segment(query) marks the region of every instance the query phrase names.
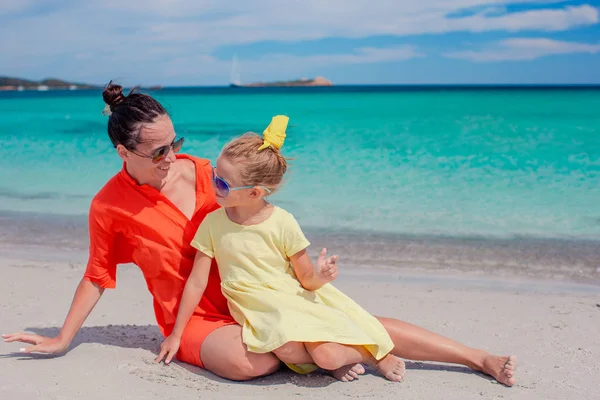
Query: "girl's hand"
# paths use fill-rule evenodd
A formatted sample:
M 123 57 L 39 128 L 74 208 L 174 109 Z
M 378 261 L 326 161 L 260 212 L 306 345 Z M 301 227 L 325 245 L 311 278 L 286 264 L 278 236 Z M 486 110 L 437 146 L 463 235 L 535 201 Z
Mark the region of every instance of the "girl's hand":
M 181 338 L 176 336 L 171 335 L 162 342 L 161 346 L 161 350 L 158 356 L 154 362 L 160 362 L 164 359 L 164 364 L 169 364 L 173 358 L 177 354 L 180 344 Z
M 338 256 L 334 255 L 330 257 L 326 257 L 327 249 L 323 248 L 318 258 L 317 263 L 317 276 L 325 282 L 330 282 L 336 279 L 338 274 L 338 269 L 337 264 Z
M 70 343 L 64 341 L 57 337 L 51 338 L 35 334 L 22 332 L 20 333 L 1 335 L 5 342 L 21 342 L 34 345 L 20 349 L 21 353 L 33 353 L 31 352 L 50 354 L 57 354 L 65 352 L 67 350 Z

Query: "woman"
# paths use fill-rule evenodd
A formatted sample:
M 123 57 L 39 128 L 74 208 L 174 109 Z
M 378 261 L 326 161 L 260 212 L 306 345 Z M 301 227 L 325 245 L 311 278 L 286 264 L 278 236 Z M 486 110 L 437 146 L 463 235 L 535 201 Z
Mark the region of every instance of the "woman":
M 183 143 L 183 138 L 177 138 L 170 118 L 160 103 L 148 95 L 138 93 L 122 94 L 122 87 L 111 83 L 104 90 L 103 97 L 107 107 L 109 136 L 123 162 L 123 169 L 108 181 L 92 201 L 89 214 L 90 250 L 86 271 L 76 290 L 70 310 L 58 336 L 52 338 L 26 333 L 3 335 L 6 342 L 18 341 L 32 344 L 24 352 L 65 353 L 76 334 L 106 289 L 116 287 L 116 268 L 118 264 L 132 262 L 140 267 L 154 301 L 156 319 L 163 335 L 168 336 L 173 328 L 183 288 L 192 268 L 195 252 L 190 243 L 199 225 L 206 215 L 218 207 L 212 185 L 209 161 L 182 154 L 176 155 Z M 184 332 L 177 357 L 182 361 L 202 367 L 224 378 L 241 381 L 273 373 L 280 367 L 280 361 L 272 354 L 249 353 L 241 341 L 241 327 L 232 319 L 221 291 L 217 268 L 213 265 L 205 293 Z M 410 324 L 393 319 L 378 317 L 394 341 L 393 354 L 405 359 L 454 363 L 464 365 L 492 376 L 500 382 L 512 387 L 516 358 L 495 356 L 481 350 L 473 349 Z M 334 375 L 340 380 L 351 380 L 364 371 L 359 365 L 335 371 Z

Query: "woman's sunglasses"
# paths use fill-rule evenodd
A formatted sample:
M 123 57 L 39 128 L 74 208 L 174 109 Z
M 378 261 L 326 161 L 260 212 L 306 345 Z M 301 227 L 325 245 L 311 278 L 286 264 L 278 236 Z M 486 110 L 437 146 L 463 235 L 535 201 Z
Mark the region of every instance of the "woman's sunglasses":
M 217 175 L 213 166 L 212 173 L 212 180 L 214 188 L 216 192 L 220 197 L 225 198 L 229 195 L 230 191 L 237 190 L 248 189 L 256 187 L 256 185 L 252 186 L 248 186 L 232 187 L 222 178 Z M 268 188 L 263 186 L 258 186 L 263 188 L 267 193 L 271 193 L 273 191 Z
M 169 153 L 172 148 L 174 153 L 178 153 L 181 149 L 184 142 L 184 138 L 182 137 L 175 140 L 169 145 L 163 146 L 158 148 L 150 155 L 143 153 L 130 149 L 130 151 L 139 156 L 147 158 L 151 158 L 153 163 L 156 164 L 160 163 Z

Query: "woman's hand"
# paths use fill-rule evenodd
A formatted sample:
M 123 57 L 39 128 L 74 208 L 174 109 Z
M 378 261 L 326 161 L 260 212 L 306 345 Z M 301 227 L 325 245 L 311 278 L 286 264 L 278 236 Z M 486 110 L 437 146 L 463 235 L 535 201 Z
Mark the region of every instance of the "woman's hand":
M 21 342 L 34 345 L 20 349 L 21 352 L 26 353 L 33 353 L 31 352 L 50 354 L 59 354 L 65 352 L 68 348 L 70 343 L 57 337 L 51 338 L 35 334 L 22 332 L 20 333 L 1 335 L 5 342 Z
M 171 335 L 165 339 L 161 345 L 161 350 L 158 356 L 154 362 L 159 362 L 163 360 L 165 364 L 169 364 L 173 358 L 177 354 L 180 344 L 181 338 L 173 335 Z

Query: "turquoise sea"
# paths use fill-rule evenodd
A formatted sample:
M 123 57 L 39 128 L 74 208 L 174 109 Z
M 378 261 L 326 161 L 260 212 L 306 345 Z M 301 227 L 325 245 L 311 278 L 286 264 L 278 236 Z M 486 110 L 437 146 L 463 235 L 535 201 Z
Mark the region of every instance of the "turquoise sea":
M 289 115 L 291 124 L 283 153 L 294 159 L 284 188 L 272 200 L 295 214 L 303 227 L 312 231 L 452 237 L 600 239 L 600 88 L 568 88 L 336 87 L 321 89 L 174 88 L 151 92 L 168 108 L 179 136 L 185 136 L 187 153 L 215 160 L 223 143 L 247 130 L 261 132 L 275 114 Z M 106 134 L 107 119 L 100 113 L 104 106 L 100 91 L 0 93 L 0 211 L 22 215 L 86 215 L 91 198 L 122 165 Z

